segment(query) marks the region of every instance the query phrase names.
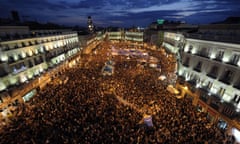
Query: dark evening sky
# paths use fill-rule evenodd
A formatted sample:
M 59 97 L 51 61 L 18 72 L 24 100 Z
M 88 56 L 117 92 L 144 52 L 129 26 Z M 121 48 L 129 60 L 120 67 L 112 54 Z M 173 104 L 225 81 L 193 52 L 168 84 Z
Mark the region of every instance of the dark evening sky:
M 5 18 L 10 17 L 10 11 L 14 10 L 18 11 L 21 19 L 30 20 L 36 20 L 40 22 L 51 22 L 73 26 L 76 25 L 87 26 L 87 16 L 91 16 L 95 25 L 100 26 L 110 26 L 108 25 L 117 26 L 142 26 L 144 27 L 160 18 L 170 20 L 179 20 L 194 24 L 201 24 L 224 20 L 227 16 L 240 16 L 240 0 L 0 0 L 0 17 Z

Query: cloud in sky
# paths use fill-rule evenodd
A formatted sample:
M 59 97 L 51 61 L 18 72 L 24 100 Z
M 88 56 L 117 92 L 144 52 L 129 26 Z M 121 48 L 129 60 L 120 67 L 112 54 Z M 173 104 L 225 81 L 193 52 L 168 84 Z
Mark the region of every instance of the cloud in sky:
M 191 2 L 184 0 L 179 0 L 181 1 L 176 1 L 171 3 L 167 3 L 163 4 L 159 3 L 158 5 L 154 5 L 144 8 L 136 8 L 130 9 L 130 12 L 138 13 L 139 12 L 157 11 L 170 10 L 192 10 L 197 6 L 199 5 L 199 1 L 193 2 L 189 1 Z
M 1 9 L 0 17 L 10 17 L 10 10 L 17 10 L 20 16 L 28 16 L 30 20 L 37 20 L 41 22 L 58 22 L 59 24 L 74 25 L 81 25 L 86 26 L 87 16 L 91 15 L 93 19 L 93 22 L 101 26 L 115 25 L 118 26 L 128 26 L 135 25 L 146 26 L 152 22 L 159 18 L 163 18 L 171 20 L 175 20 L 174 19 L 186 21 L 190 23 L 206 23 L 223 20 L 229 16 L 240 16 L 240 0 L 158 0 L 152 0 L 148 1 L 144 0 L 100 0 L 1 0 L 0 10 Z

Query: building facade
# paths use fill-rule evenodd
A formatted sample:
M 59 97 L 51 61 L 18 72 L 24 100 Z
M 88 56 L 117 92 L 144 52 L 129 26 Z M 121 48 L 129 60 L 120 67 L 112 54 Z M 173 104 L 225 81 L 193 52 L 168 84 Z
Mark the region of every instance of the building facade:
M 122 40 L 132 42 L 138 42 L 142 43 L 144 38 L 143 37 L 144 33 L 142 32 L 138 32 L 122 31 L 119 31 L 115 32 L 107 32 L 108 39 L 111 40 Z
M 117 32 L 113 31 L 115 32 L 107 32 L 108 39 L 111 40 L 123 40 L 124 38 L 124 36 L 122 32 L 120 31 L 115 31 Z
M 236 38 L 221 39 L 222 37 L 217 35 L 218 31 L 214 28 L 214 32 L 207 30 L 207 34 L 200 31 L 202 33 L 188 34 L 184 34 L 165 32 L 164 37 L 163 47 L 173 53 L 180 56 L 178 62 L 178 79 L 175 87 L 180 91 L 183 97 L 191 99 L 193 104 L 199 111 L 206 112 L 208 115 L 209 120 L 218 125 L 221 129 L 233 131 L 240 131 L 240 74 L 239 76 L 240 68 L 240 44 L 236 41 L 232 41 Z M 219 31 L 224 33 L 224 30 Z
M 36 93 L 35 90 L 42 87 L 51 80 L 51 72 L 53 75 L 57 68 L 61 71 L 69 64 L 70 60 L 78 54 L 81 49 L 79 42 L 77 33 L 72 31 L 67 30 L 48 30 L 28 31 L 28 27 L 24 30 L 22 34 L 21 31 L 17 31 L 17 33 L 10 32 L 12 33 L 7 33 L 7 30 L 3 35 L 2 29 L 1 32 L 2 32 L 0 44 L 0 103 L 1 109 L 8 105 L 16 101 L 26 101 L 30 95 L 27 93 Z M 22 30 L 23 28 L 19 27 L 14 29 L 18 29 Z
M 126 31 L 125 34 L 125 40 L 130 41 L 139 42 L 143 42 L 143 32 L 130 32 Z

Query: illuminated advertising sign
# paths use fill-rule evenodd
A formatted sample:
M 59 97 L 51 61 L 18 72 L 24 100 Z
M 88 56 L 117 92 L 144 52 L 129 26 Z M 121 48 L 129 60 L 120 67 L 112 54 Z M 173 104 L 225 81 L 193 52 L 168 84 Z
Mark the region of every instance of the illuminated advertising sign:
M 164 23 L 164 20 L 162 19 L 158 19 L 157 22 L 160 26 L 161 25 Z

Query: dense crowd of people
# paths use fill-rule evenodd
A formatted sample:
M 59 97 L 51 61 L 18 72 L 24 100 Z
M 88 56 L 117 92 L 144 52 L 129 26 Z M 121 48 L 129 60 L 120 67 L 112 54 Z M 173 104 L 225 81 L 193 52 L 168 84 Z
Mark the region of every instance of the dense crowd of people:
M 96 51 L 96 54 L 82 55 L 82 61 L 75 68 L 70 68 L 60 76 L 68 80 L 64 83 L 59 83 L 57 77 L 43 89 L 38 92 L 36 96 L 32 98 L 30 102 L 26 103 L 22 106 L 22 112 L 16 117 L 12 117 L 10 124 L 0 131 L 0 143 L 4 143 L 9 144 L 14 143 L 66 143 L 97 144 L 101 143 L 106 144 L 114 143 L 129 144 L 153 143 L 166 144 L 187 144 L 210 143 L 208 144 L 232 143 L 226 134 L 222 132 L 208 121 L 205 113 L 198 112 L 191 103 L 189 99 L 177 99 L 165 89 L 168 83 L 157 79 L 162 74 L 174 74 L 175 67 L 173 58 L 169 59 L 159 52 L 150 50 L 149 54 L 158 58 L 162 69 L 160 73 L 147 65 L 149 64 L 139 62 L 137 56 L 127 60 L 125 56 L 111 56 L 111 47 L 109 42 L 103 42 Z M 104 76 L 101 72 L 104 65 L 109 60 L 114 61 L 114 73 L 110 76 Z M 152 115 L 153 127 L 146 126 L 142 121 L 144 114 Z M 129 105 L 125 105 L 116 98 L 120 97 L 135 106 L 135 109 Z M 114 44 L 120 48 L 125 48 L 128 46 L 121 44 Z

